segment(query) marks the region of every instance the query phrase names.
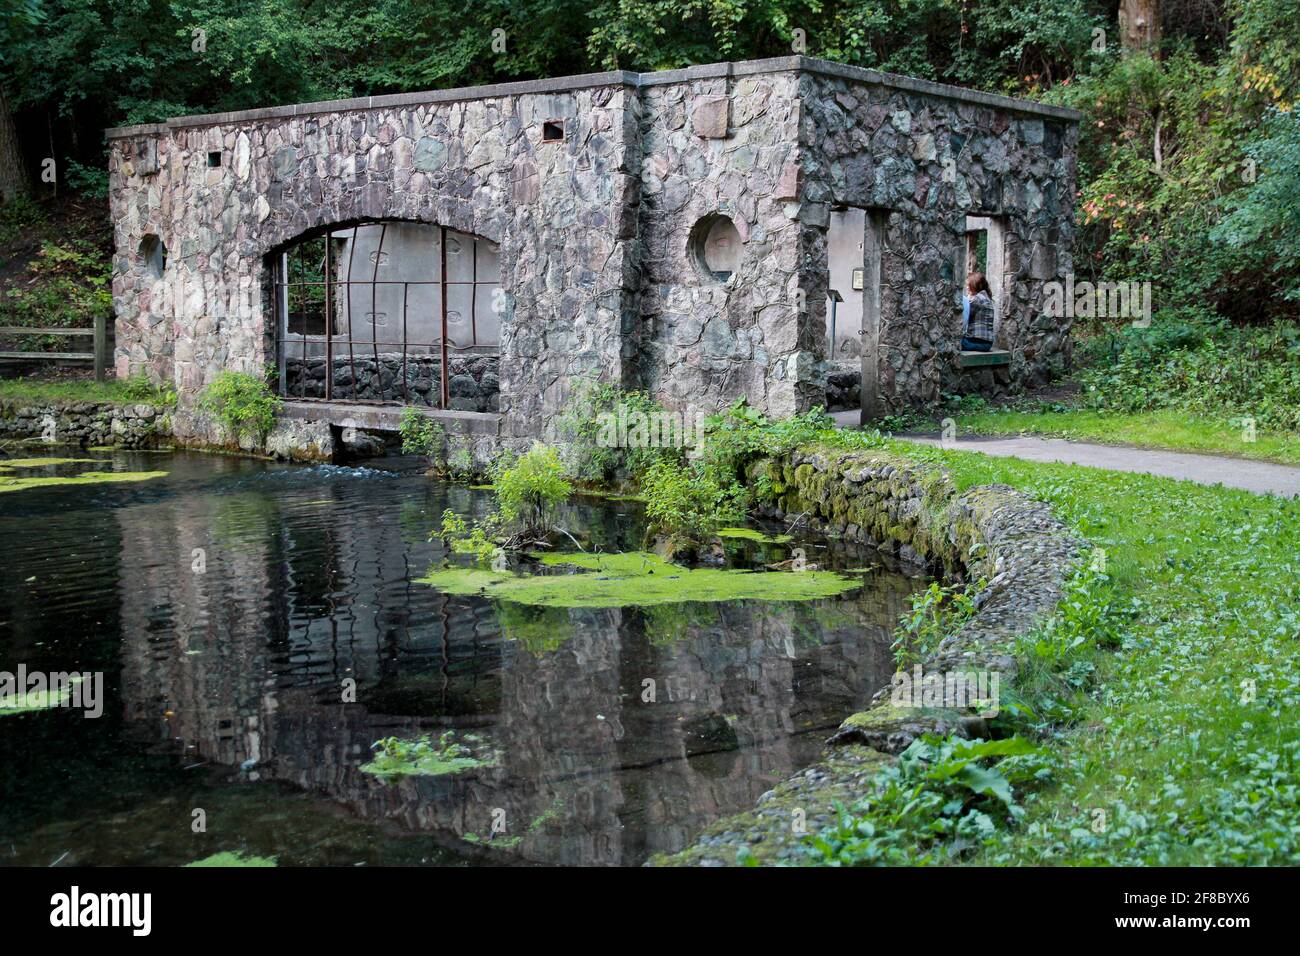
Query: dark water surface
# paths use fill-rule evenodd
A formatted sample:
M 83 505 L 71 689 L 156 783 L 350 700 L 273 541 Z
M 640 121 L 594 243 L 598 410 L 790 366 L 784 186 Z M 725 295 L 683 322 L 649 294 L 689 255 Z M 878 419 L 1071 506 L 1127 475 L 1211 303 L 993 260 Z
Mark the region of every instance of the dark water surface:
M 827 731 L 890 679 L 889 632 L 920 581 L 884 569 L 864 576 L 865 587 L 833 600 L 800 603 L 740 602 L 599 610 L 544 610 L 445 595 L 415 581 L 445 554 L 428 536 L 445 509 L 480 515 L 491 507 L 488 493 L 430 482 L 399 458 L 362 468 L 289 466 L 194 454 L 102 453 L 118 470 L 166 470 L 167 477 L 141 483 L 41 488 L 0 495 L 0 670 L 103 671 L 106 700 L 98 720 L 68 708 L 0 717 L 0 863 L 34 865 L 184 864 L 226 850 L 276 858 L 281 865 L 467 863 L 639 864 L 654 852 L 680 850 L 712 818 L 751 807 L 766 789 L 817 758 Z M 376 739 L 447 732 L 476 734 L 500 754 L 499 765 L 451 775 L 384 782 L 361 770 Z M 636 548 L 641 524 L 637 505 L 583 498 L 564 517 L 607 549 Z M 821 566 L 847 568 L 882 562 L 878 555 L 799 541 Z M 789 558 L 788 549 L 746 543 L 729 556 L 737 566 Z M 356 680 L 356 703 L 342 702 L 347 679 Z M 656 701 L 642 702 L 646 679 L 654 681 Z M 207 831 L 194 833 L 195 810 L 202 810 Z M 207 569 L 195 572 L 196 549 L 202 549 Z

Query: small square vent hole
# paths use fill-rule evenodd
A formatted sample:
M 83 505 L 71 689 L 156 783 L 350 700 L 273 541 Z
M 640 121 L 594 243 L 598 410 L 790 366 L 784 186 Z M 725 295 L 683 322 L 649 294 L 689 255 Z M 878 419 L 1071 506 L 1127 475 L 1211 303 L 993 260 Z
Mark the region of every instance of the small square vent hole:
M 564 140 L 564 125 L 562 121 L 548 121 L 543 123 L 543 142 L 557 142 Z
M 222 166 L 222 155 L 220 151 L 211 151 L 207 153 L 207 166 L 210 168 L 216 168 Z

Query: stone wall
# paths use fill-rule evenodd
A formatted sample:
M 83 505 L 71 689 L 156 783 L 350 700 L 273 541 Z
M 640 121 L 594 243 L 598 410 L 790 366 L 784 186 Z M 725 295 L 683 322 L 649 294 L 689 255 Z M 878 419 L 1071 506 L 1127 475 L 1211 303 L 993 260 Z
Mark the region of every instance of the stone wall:
M 501 392 L 508 431 L 535 436 L 561 407 L 574 375 L 600 373 L 622 384 L 621 291 L 632 282 L 627 269 L 633 178 L 625 167 L 629 93 L 621 74 L 608 74 L 580 88 L 545 93 L 545 84 L 515 84 L 530 92 L 395 96 L 293 109 L 175 120 L 166 125 L 112 132 L 109 193 L 116 240 L 113 287 L 118 331 L 116 362 L 119 377 L 140 371 L 175 384 L 185 405 L 224 367 L 258 373 L 275 353 L 269 283 L 271 255 L 286 244 L 332 225 L 387 219 L 438 223 L 501 244 Z M 141 245 L 147 236 L 160 236 L 169 254 L 162 271 Z M 563 141 L 542 142 L 542 122 L 564 122 Z
M 1068 322 L 1045 321 L 1035 312 L 1042 281 L 1069 271 L 1077 112 L 796 57 L 642 74 L 624 72 L 174 119 L 165 124 L 109 131 L 118 376 L 141 371 L 176 386 L 184 408 L 222 368 L 258 372 L 276 356 L 271 266 L 282 249 L 335 227 L 392 220 L 438 224 L 500 245 L 499 407 L 504 441 L 545 436 L 583 374 L 646 389 L 670 407 L 715 410 L 742 396 L 771 415 L 784 416 L 825 402 L 827 227 L 835 203 L 870 207 L 885 223 L 879 380 L 887 406 L 933 403 L 950 374 L 957 345 L 961 232 L 967 213 L 1000 216 L 1008 236 L 1008 300 L 1001 333 L 1018 377 L 1037 382 L 1054 362 L 1068 361 Z M 731 220 L 740 250 L 733 270 L 704 269 L 697 246 L 701 228 L 720 216 Z
M 331 461 L 336 448 L 330 423 L 281 416 L 265 441 L 249 437 L 234 442 L 214 421 L 189 409 L 143 403 L 119 404 L 104 402 L 30 402 L 8 399 L 0 401 L 0 441 L 80 447 L 110 446 L 134 449 L 181 446 L 205 449 L 237 451 L 299 461 Z
M 806 522 L 811 528 L 852 541 L 870 542 L 960 579 L 985 582 L 975 595 L 976 614 L 958 632 L 946 638 L 920 662 L 926 673 L 996 673 L 1003 689 L 1016 680 L 1017 664 L 1009 649 L 1015 640 L 1053 612 L 1086 544 L 1055 517 L 1049 507 L 1003 484 L 958 491 L 947 474 L 936 466 L 885 453 L 805 450 L 750 465 L 747 476 L 752 486 L 761 480 L 774 491 L 769 516 Z M 868 710 L 848 718 L 830 741 L 825 759 L 761 797 L 755 811 L 722 820 L 709 827 L 689 850 L 651 863 L 681 865 L 734 865 L 742 845 L 764 862 L 798 862 L 800 836 L 791 830 L 792 808 L 804 811 L 808 833 L 833 822 L 836 802 L 849 806 L 870 789 L 872 774 L 924 733 L 988 736 L 982 720 L 973 710 L 893 706 L 884 687 Z
M 790 72 L 736 78 L 723 76 L 646 87 L 641 94 L 642 185 L 638 224 L 641 256 L 639 377 L 645 388 L 670 407 L 694 406 L 714 410 L 742 397 L 773 415 L 787 416 L 818 402 L 810 357 L 813 340 L 794 307 L 799 298 L 801 225 L 797 208 L 799 107 L 797 74 Z M 723 281 L 701 269 L 691 232 L 707 216 L 724 215 L 733 222 L 743 243 L 739 267 Z
M 408 398 L 405 404 L 438 407 L 441 390 L 441 358 L 434 356 L 422 356 L 379 353 L 378 362 L 370 353 L 333 359 L 332 393 L 335 399 L 388 400 Z M 499 360 L 495 355 L 454 355 L 448 358 L 450 408 L 457 411 L 496 412 L 500 409 Z M 324 357 L 309 357 L 305 360 L 291 357 L 286 360 L 286 394 L 292 398 L 323 399 L 325 395 L 326 361 Z
M 1063 279 L 1072 270 L 1073 218 L 1077 124 L 1067 113 L 1008 109 L 999 103 L 933 97 L 916 88 L 900 88 L 856 78 L 851 70 L 842 69 L 801 76 L 804 202 L 864 207 L 884 217 L 881 259 L 881 290 L 878 362 L 881 401 L 886 411 L 936 402 L 941 394 L 971 383 L 961 379 L 956 360 L 960 348 L 962 289 L 965 276 L 966 216 L 993 216 L 1001 224 L 1005 242 L 997 347 L 1012 351 L 1012 378 L 1025 385 L 1037 385 L 1070 360 L 1069 319 L 1048 319 L 1041 314 L 1043 282 Z M 825 236 L 813 235 L 809 247 L 816 266 L 807 284 L 809 304 L 825 315 Z
M 151 447 L 170 435 L 171 425 L 170 408 L 145 403 L 122 405 L 92 402 L 48 402 L 30 403 L 11 400 L 0 400 L 0 441 L 37 441 L 86 447 L 104 445 L 115 445 L 127 448 Z

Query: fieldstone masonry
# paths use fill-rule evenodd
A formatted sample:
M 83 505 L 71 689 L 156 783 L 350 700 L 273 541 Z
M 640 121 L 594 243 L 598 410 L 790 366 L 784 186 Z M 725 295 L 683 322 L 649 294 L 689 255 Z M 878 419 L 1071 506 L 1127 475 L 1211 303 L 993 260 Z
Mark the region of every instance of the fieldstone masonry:
M 930 403 L 960 378 L 957 361 L 966 215 L 999 216 L 1006 230 L 1005 300 L 998 344 L 1011 352 L 1013 378 L 1035 383 L 1069 359 L 1068 321 L 1041 316 L 1041 285 L 1070 271 L 1077 112 L 797 57 L 646 74 L 622 72 L 181 118 L 159 125 L 110 130 L 110 187 L 116 246 L 113 287 L 117 321 L 116 371 L 174 383 L 184 407 L 223 368 L 259 373 L 277 355 L 271 265 L 285 246 L 336 227 L 387 219 L 435 223 L 500 244 L 499 435 L 507 441 L 543 436 L 565 406 L 578 375 L 598 375 L 626 387 L 643 387 L 670 407 L 716 409 L 742 397 L 771 414 L 786 415 L 826 401 L 827 227 L 833 205 L 861 206 L 884 217 L 877 371 L 886 408 Z M 698 248 L 698 222 L 721 215 L 732 221 L 741 243 L 735 268 L 717 269 Z

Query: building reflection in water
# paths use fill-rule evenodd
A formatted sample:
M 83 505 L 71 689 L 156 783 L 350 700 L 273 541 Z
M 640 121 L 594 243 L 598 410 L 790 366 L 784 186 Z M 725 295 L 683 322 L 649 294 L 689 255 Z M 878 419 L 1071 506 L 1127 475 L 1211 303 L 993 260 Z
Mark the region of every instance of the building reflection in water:
M 142 745 L 288 782 L 343 805 L 363 819 L 390 819 L 475 854 L 471 841 L 493 840 L 507 859 L 560 864 L 637 865 L 652 853 L 681 849 L 709 820 L 753 805 L 763 792 L 818 756 L 828 731 L 890 679 L 890 632 L 919 582 L 884 570 L 868 576 L 869 587 L 851 598 L 790 604 L 727 603 L 603 610 L 533 609 L 447 595 L 413 582 L 442 554 L 425 536 L 442 508 L 481 509 L 483 501 L 469 492 L 340 482 L 301 489 L 236 488 L 223 495 L 167 500 L 118 512 L 122 538 L 123 686 L 128 718 Z M 387 784 L 361 770 L 376 739 L 447 731 L 479 733 L 500 753 L 500 765 L 443 777 L 409 777 Z M 356 703 L 342 702 L 347 680 L 356 681 Z M 619 526 L 629 519 L 612 511 L 599 519 Z M 198 548 L 207 564 L 200 574 L 192 569 Z

